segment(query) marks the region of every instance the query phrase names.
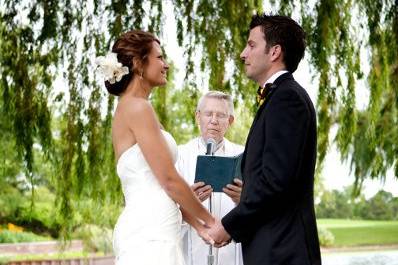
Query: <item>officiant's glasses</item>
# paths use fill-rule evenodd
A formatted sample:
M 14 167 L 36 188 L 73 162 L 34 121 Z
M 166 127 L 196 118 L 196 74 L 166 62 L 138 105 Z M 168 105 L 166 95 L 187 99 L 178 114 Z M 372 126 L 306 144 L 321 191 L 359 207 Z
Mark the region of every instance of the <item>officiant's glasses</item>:
M 216 120 L 220 121 L 224 121 L 228 119 L 228 114 L 220 112 L 204 111 L 203 112 L 199 111 L 205 117 L 209 119 L 211 119 L 215 117 Z

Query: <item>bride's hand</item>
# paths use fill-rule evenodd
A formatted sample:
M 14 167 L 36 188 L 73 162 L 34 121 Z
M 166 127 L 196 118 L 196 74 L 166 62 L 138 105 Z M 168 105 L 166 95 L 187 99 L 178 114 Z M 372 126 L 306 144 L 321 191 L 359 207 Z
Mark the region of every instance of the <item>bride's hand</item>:
M 208 233 L 209 228 L 208 228 L 203 225 L 200 225 L 202 226 L 197 229 L 197 231 L 198 235 L 208 244 L 214 245 L 215 243 L 215 242 L 210 236 Z

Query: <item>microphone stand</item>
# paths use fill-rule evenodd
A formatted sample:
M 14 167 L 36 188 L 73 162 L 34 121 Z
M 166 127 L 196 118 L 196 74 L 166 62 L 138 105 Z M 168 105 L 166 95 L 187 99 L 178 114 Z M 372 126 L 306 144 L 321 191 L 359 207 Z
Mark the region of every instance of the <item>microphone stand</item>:
M 209 251 L 207 259 L 208 263 L 208 265 L 212 265 L 216 264 L 214 262 L 213 247 L 210 243 L 209 245 Z M 209 211 L 212 215 L 213 210 L 212 212 L 212 198 L 213 192 L 212 192 L 209 197 L 208 199 L 209 199 Z
M 208 155 L 213 156 L 216 142 L 215 143 L 214 139 L 209 139 L 207 142 L 206 151 L 206 155 Z M 215 257 L 213 253 L 213 247 L 210 243 L 209 248 L 209 250 L 207 258 L 207 264 L 210 265 L 215 265 Z M 213 192 L 212 192 L 209 197 L 208 200 L 209 200 L 208 207 L 210 213 L 213 214 L 212 203 Z

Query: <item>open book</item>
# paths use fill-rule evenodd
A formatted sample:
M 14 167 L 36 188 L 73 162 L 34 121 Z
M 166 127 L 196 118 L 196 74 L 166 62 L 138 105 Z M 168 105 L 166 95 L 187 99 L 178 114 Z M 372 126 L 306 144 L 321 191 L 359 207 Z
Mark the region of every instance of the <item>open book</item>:
M 242 179 L 241 169 L 241 165 L 242 153 L 236 156 L 230 157 L 213 156 L 203 155 L 198 155 L 197 160 L 195 175 L 195 183 L 202 181 L 207 184 L 212 186 L 214 192 L 222 192 L 222 188 L 228 184 L 233 183 L 233 179 L 236 178 Z

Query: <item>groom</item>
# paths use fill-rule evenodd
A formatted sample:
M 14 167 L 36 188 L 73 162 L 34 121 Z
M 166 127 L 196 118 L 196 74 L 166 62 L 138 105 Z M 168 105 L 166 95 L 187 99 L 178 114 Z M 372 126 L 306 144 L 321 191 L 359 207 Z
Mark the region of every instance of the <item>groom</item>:
M 244 265 L 321 265 L 321 260 L 314 209 L 313 189 L 314 185 L 314 173 L 316 158 L 316 118 L 313 105 L 307 93 L 294 79 L 292 75 L 304 55 L 305 45 L 305 34 L 302 28 L 289 17 L 274 15 L 253 15 L 250 25 L 250 32 L 247 44 L 240 56 L 244 63 L 246 75 L 259 84 L 258 97 L 259 107 L 248 136 L 242 162 L 242 168 L 244 183 L 240 203 L 210 229 L 209 233 L 220 247 L 231 239 L 242 243 Z

